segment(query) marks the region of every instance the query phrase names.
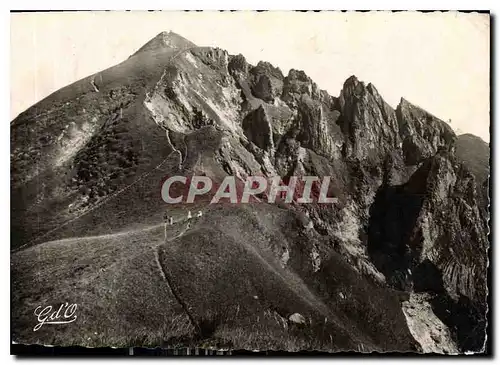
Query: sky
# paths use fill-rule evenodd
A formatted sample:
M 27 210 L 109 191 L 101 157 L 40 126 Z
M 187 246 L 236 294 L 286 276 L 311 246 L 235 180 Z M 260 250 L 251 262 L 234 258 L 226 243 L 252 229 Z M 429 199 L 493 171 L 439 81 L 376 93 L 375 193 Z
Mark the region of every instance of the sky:
M 64 86 L 123 61 L 149 40 L 162 31 L 173 31 L 200 46 L 215 46 L 225 49 L 231 54 L 243 54 L 250 63 L 255 64 L 260 60 L 268 61 L 277 66 L 286 74 L 290 68 L 304 70 L 322 89 L 326 89 L 331 95 L 338 96 L 345 80 L 352 75 L 367 83 L 371 82 L 390 105 L 395 108 L 402 97 L 419 106 L 445 121 L 451 121 L 451 127 L 459 133 L 472 133 L 489 142 L 489 101 L 490 23 L 488 14 L 391 12 L 306 12 L 152 12 L 139 11 L 133 12 L 11 13 L 11 50 L 10 54 L 11 90 L 11 119 L 38 101 Z

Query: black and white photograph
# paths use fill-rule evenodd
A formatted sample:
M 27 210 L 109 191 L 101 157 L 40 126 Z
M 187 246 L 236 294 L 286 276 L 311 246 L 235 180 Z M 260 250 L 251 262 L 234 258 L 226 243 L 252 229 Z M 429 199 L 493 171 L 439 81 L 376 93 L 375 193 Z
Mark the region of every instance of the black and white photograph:
M 11 344 L 85 348 L 164 349 L 179 355 L 219 354 L 229 355 L 235 351 L 340 354 L 485 354 L 488 344 L 490 302 L 490 16 L 489 12 L 342 11 L 22 11 L 10 13 L 10 326 Z

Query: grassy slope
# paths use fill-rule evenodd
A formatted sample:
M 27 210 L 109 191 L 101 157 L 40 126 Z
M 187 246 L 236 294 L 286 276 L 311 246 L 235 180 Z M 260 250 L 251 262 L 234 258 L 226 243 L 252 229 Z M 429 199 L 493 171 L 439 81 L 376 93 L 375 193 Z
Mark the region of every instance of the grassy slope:
M 490 146 L 480 138 L 471 134 L 464 134 L 457 137 L 456 150 L 457 157 L 465 163 L 465 164 L 476 177 L 477 183 L 479 186 L 488 178 L 489 170 Z
M 147 178 L 102 206 L 46 236 L 39 235 L 69 219 L 64 210 L 69 201 L 49 200 L 33 209 L 39 183 L 24 184 L 12 193 L 13 199 L 25 199 L 26 204 L 13 213 L 13 230 L 19 227 L 20 235 L 13 243 L 14 247 L 32 237 L 40 237 L 40 244 L 15 253 L 12 257 L 14 340 L 21 342 L 104 346 L 191 344 L 227 346 L 252 349 L 266 347 L 290 350 L 306 349 L 413 350 L 414 346 L 399 305 L 398 296 L 377 287 L 356 272 L 331 250 L 328 240 L 315 234 L 305 235 L 293 212 L 267 205 L 239 207 L 223 206 L 206 208 L 205 214 L 182 236 L 164 243 L 161 222 L 165 207 L 159 196 L 162 177 L 176 172 L 177 158 L 173 156 Z M 15 125 L 33 121 L 37 112 L 51 108 L 53 103 L 71 101 L 81 94 L 90 95 L 85 104 L 106 104 L 111 92 L 129 84 L 135 96 L 122 112 L 129 124 L 120 138 L 126 140 L 128 130 L 139 146 L 140 163 L 130 176 L 116 182 L 119 187 L 128 185 L 140 174 L 153 168 L 171 152 L 162 133 L 142 105 L 143 93 L 153 87 L 152 82 L 159 79 L 171 53 L 154 53 L 135 55 L 117 67 L 104 71 L 95 79 L 100 89 L 99 95 L 93 93 L 89 77 L 52 95 L 21 116 Z M 212 158 L 221 144 L 221 134 L 212 128 L 191 134 L 186 140 L 188 155 L 185 162 L 187 171 L 195 167 L 212 176 L 221 177 L 226 174 Z M 36 323 L 33 311 L 37 305 L 56 305 L 65 301 L 78 303 L 78 325 L 47 326 L 35 333 L 31 330 Z M 319 272 L 313 272 L 310 256 L 313 244 L 330 253 Z M 310 321 L 306 329 L 286 328 L 284 318 L 295 312 L 301 312 Z M 42 174 L 51 189 L 69 183 L 60 170 Z M 170 213 L 176 216 L 186 215 L 187 206 L 169 207 Z M 182 224 L 169 235 L 176 237 L 186 227 Z M 289 261 L 282 259 L 285 251 L 289 252 Z M 167 279 L 178 296 L 176 300 Z M 23 231 L 30 225 L 33 231 Z
M 78 238 L 48 242 L 12 255 L 12 265 L 13 291 L 12 300 L 13 340 L 28 343 L 62 344 L 66 345 L 75 344 L 89 346 L 144 344 L 160 340 L 168 340 L 169 336 L 183 335 L 183 331 L 189 331 L 189 323 L 175 299 L 158 274 L 158 269 L 154 259 L 154 246 L 163 243 L 163 228 L 159 226 L 141 231 L 100 237 Z M 37 306 L 58 305 L 65 302 L 78 304 L 77 321 L 74 325 L 46 326 L 34 333 L 32 329 L 36 322 L 33 311 Z
M 172 151 L 166 142 L 164 132 L 156 125 L 142 104 L 146 90 L 152 89 L 161 76 L 164 69 L 175 51 L 153 52 L 137 55 L 116 66 L 101 72 L 95 78 L 100 93 L 94 92 L 90 83 L 91 77 L 87 77 L 52 94 L 23 113 L 13 121 L 11 128 L 11 150 L 21 149 L 12 159 L 12 177 L 11 200 L 16 202 L 12 207 L 11 223 L 12 231 L 12 247 L 17 247 L 73 218 L 103 198 L 134 181 L 137 177 L 158 165 Z M 74 122 L 78 128 L 95 116 L 96 128 L 91 140 L 79 150 L 74 159 L 56 169 L 51 161 L 60 154 L 60 142 L 54 141 L 36 145 L 37 136 L 57 136 L 64 127 Z M 90 204 L 77 211 L 69 211 L 68 205 L 90 194 Z M 28 181 L 23 181 L 28 171 L 40 167 L 39 175 Z M 93 175 L 81 177 L 78 172 L 84 167 Z M 104 184 L 110 191 L 104 191 L 99 186 L 100 182 Z M 28 154 L 29 149 L 37 151 L 38 155 Z M 130 155 L 130 161 L 117 161 Z M 72 181 L 75 176 L 78 182 Z
M 186 232 L 177 238 L 186 228 L 186 223 L 177 223 L 168 234 L 170 239 L 164 243 L 162 226 L 154 226 L 140 230 L 98 237 L 76 238 L 44 243 L 13 254 L 13 316 L 14 340 L 21 342 L 42 342 L 56 344 L 76 343 L 91 346 L 141 344 L 145 346 L 185 345 L 294 350 L 304 349 L 343 350 L 412 350 L 414 343 L 405 326 L 396 296 L 375 287 L 339 260 L 330 259 L 321 272 L 313 273 L 310 263 L 303 263 L 305 245 L 317 242 L 317 237 L 298 238 L 292 227 L 298 224 L 294 213 L 269 205 L 259 205 L 250 207 L 214 206 L 204 208 L 203 218 L 194 221 Z M 33 310 L 38 305 L 56 305 L 65 301 L 78 303 L 78 323 L 58 326 L 45 326 L 35 334 L 31 328 L 36 324 Z M 286 328 L 286 317 L 295 312 L 303 314 L 309 323 L 305 329 Z M 291 251 L 290 260 L 284 265 L 279 259 L 285 245 Z M 349 299 L 344 302 L 337 296 L 341 290 Z M 318 279 L 328 284 L 323 287 L 318 286 Z M 173 296 L 168 283 L 173 287 L 178 300 Z M 395 333 L 385 333 L 391 327 Z

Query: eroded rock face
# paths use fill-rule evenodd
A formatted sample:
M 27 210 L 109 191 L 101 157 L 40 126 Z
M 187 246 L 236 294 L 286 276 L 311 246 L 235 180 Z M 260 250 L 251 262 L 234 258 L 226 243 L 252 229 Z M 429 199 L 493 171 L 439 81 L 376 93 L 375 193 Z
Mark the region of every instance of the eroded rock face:
M 346 139 L 345 157 L 349 158 L 353 158 L 361 160 L 369 158 L 373 160 L 382 159 L 392 150 L 399 147 L 401 139 L 399 133 L 399 128 L 394 110 L 381 98 L 378 92 L 372 84 L 365 85 L 363 82 L 358 81 L 356 77 L 352 76 L 345 82 L 339 98 L 339 103 L 341 114 L 341 119 L 340 126 Z
M 250 71 L 250 73 L 253 77 L 252 93 L 258 98 L 269 103 L 273 103 L 276 98 L 281 96 L 283 88 L 283 75 L 280 69 L 273 67 L 270 63 L 260 61 L 255 68 L 254 66 Z
M 440 149 L 453 149 L 456 136 L 450 126 L 430 114 L 422 109 L 415 106 L 402 98 L 396 110 L 397 118 L 401 132 L 401 137 L 403 141 L 403 149 L 407 164 L 417 164 L 425 159 L 430 157 L 437 153 Z
M 441 152 L 426 160 L 405 185 L 395 186 L 381 186 L 371 210 L 368 246 L 375 264 L 388 279 L 391 285 L 402 290 L 433 293 L 436 301 L 442 300 L 457 303 L 467 298 L 469 305 L 469 318 L 475 317 L 475 313 L 486 309 L 486 289 L 485 276 L 488 242 L 482 224 L 478 206 L 478 198 L 472 175 L 451 156 L 446 152 Z M 463 307 L 461 312 L 440 319 L 455 330 L 454 336 L 459 347 L 471 345 L 460 342 L 459 334 L 473 329 L 475 339 L 484 338 L 484 319 L 473 319 L 474 326 L 462 323 Z
M 346 81 L 338 99 L 326 96 L 303 72 L 292 70 L 284 80 L 282 98 L 292 112 L 292 122 L 281 142 L 291 147 L 295 143 L 309 151 L 325 156 L 329 159 L 328 164 L 349 173 L 339 178 L 342 192 L 347 202 L 338 212 L 317 212 L 323 227 L 338 242 L 340 251 L 360 272 L 385 285 L 404 291 L 432 294 L 433 316 L 450 328 L 452 341 L 441 349 L 446 352 L 471 348 L 480 349 L 484 340 L 484 319 L 476 315 L 486 311 L 486 262 L 488 242 L 480 212 L 477 187 L 473 176 L 455 155 L 456 136 L 448 125 L 424 110 L 403 99 L 395 111 L 386 103 L 372 84 L 366 85 L 352 76 Z M 300 162 L 298 149 L 271 143 L 273 126 L 280 123 L 271 122 L 261 106 L 253 115 L 259 119 L 250 124 L 267 136 L 264 144 L 261 136 L 249 137 L 260 147 L 269 151 L 276 147 L 275 162 L 279 171 L 301 171 L 304 175 L 318 173 L 322 168 Z M 460 334 L 472 330 L 475 343 Z M 285 157 L 293 162 L 283 169 Z M 443 313 L 443 300 L 448 306 Z
M 271 121 L 265 108 L 261 105 L 258 109 L 252 112 L 243 120 L 243 124 L 242 126 L 245 134 L 249 140 L 250 140 L 263 150 L 268 151 L 273 151 L 275 147 L 273 137 L 273 130 Z
M 317 84 L 312 81 L 305 73 L 304 71 L 299 70 L 291 69 L 288 74 L 284 81 L 283 90 L 283 99 L 289 104 L 293 105 L 295 101 L 303 95 L 307 95 L 313 99 L 317 99 L 319 96 L 319 90 Z
M 66 100 L 54 104 L 51 109 L 42 104 L 27 111 L 12 123 L 13 200 L 22 196 L 26 204 L 12 213 L 22 225 L 28 225 L 34 214 L 44 214 L 53 221 L 53 225 L 23 232 L 15 246 L 28 242 L 32 237 L 57 226 L 62 218 L 71 219 L 103 202 L 111 193 L 132 183 L 135 175 L 155 169 L 167 161 L 173 148 L 180 153 L 179 168 L 220 179 L 227 173 L 243 179 L 248 175 L 280 176 L 331 176 L 332 191 L 340 203 L 331 206 L 291 204 L 282 206 L 291 213 L 308 217 L 307 230 L 299 223 L 288 228 L 296 236 L 296 244 L 274 250 L 281 267 L 295 272 L 306 282 L 320 281 L 317 290 L 327 298 L 339 298 L 339 293 L 330 292 L 327 264 L 334 255 L 364 282 L 369 282 L 384 294 L 396 290 L 426 298 L 413 309 L 404 305 L 414 337 L 425 351 L 480 351 L 484 342 L 486 303 L 486 272 L 488 243 L 486 233 L 487 209 L 480 210 L 485 198 L 477 190 L 484 182 L 484 168 L 479 172 L 480 182 L 455 153 L 456 136 L 448 125 L 403 98 L 395 110 L 385 102 L 374 86 L 360 81 L 354 75 L 346 80 L 338 98 L 321 89 L 302 71 L 290 70 L 287 76 L 266 61 L 250 66 L 242 55 L 233 56 L 221 49 L 196 46 L 181 37 L 162 33 L 120 66 L 117 76 L 108 70 L 97 94 L 88 80 L 75 86 L 75 113 L 67 114 L 69 125 L 59 118 L 64 111 Z M 92 163 L 116 154 L 94 156 L 86 153 L 91 143 L 107 152 L 106 141 L 117 135 L 123 140 L 136 141 L 124 147 L 119 159 L 127 169 L 123 177 L 113 168 L 99 169 L 100 179 L 94 182 L 93 173 L 73 183 L 66 182 L 63 166 L 86 171 Z M 51 177 L 54 185 L 34 188 L 28 182 L 41 172 Z M 33 146 L 29 142 L 34 133 L 44 133 L 51 128 L 59 132 Z M 78 213 L 59 206 L 85 200 L 85 204 Z M 423 331 L 437 323 L 443 330 L 432 330 L 431 339 Z M 395 337 L 390 348 L 409 349 Z M 27 127 L 30 120 L 42 121 L 35 131 Z M 70 144 L 77 150 L 61 154 L 61 147 Z M 129 74 L 135 70 L 128 84 L 121 80 L 123 74 Z M 344 289 L 341 299 L 348 302 L 351 294 Z M 414 317 L 420 313 L 429 317 L 417 322 Z M 374 349 L 382 350 L 379 339 L 374 339 Z M 63 190 L 66 201 L 54 195 Z M 62 163 L 51 165 L 48 160 L 56 158 Z M 108 192 L 107 186 L 112 182 L 116 187 Z M 146 66 L 135 63 L 147 59 Z M 404 318 L 400 307 L 397 318 Z M 110 136 L 101 134 L 111 129 Z
M 458 354 L 459 351 L 454 341 L 448 328 L 434 313 L 426 295 L 410 294 L 410 300 L 403 303 L 403 310 L 408 322 L 409 327 L 412 334 L 418 340 L 422 347 L 424 353 Z

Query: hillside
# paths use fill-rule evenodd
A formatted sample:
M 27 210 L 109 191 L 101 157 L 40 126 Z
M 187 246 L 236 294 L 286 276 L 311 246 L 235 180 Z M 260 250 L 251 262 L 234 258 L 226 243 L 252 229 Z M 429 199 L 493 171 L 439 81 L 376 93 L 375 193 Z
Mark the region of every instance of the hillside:
M 372 84 L 366 84 L 353 76 L 346 80 L 337 98 L 326 93 L 302 71 L 291 69 L 287 75 L 266 61 L 250 66 L 242 55 L 230 55 L 222 49 L 196 46 L 178 35 L 162 32 L 122 63 L 63 88 L 22 113 L 11 125 L 11 250 L 13 338 L 15 342 L 91 346 L 199 346 L 223 348 L 341 351 L 408 351 L 454 353 L 484 349 L 487 301 L 487 207 L 483 206 L 485 190 L 479 188 L 487 175 L 489 150 L 482 147 L 469 154 L 471 141 L 457 136 L 447 124 L 403 98 L 395 110 L 388 105 Z M 196 204 L 166 205 L 159 194 L 164 177 L 204 175 L 219 183 L 228 174 L 243 180 L 248 176 L 332 176 L 331 189 L 338 202 L 330 205 L 286 203 L 212 204 L 200 199 Z M 33 307 L 78 302 L 78 325 L 46 326 L 34 333 Z M 163 216 L 166 211 L 177 220 L 164 237 Z M 287 319 L 296 312 L 305 318 L 305 324 L 294 326 Z M 187 211 L 203 211 L 203 217 L 186 222 Z

